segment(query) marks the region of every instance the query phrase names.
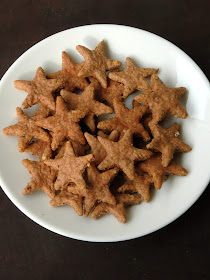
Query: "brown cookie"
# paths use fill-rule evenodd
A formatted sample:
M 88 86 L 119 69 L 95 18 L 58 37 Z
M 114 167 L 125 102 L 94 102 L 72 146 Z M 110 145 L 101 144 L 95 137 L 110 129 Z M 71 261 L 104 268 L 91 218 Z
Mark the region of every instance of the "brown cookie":
M 52 138 L 52 142 L 51 144 L 52 150 L 56 150 L 58 147 L 63 141 L 66 138 L 79 142 L 81 144 L 85 144 L 85 141 L 86 142 L 80 127 L 78 123 L 84 116 L 85 114 L 86 113 L 78 110 L 74 110 L 70 111 L 68 110 L 64 101 L 62 97 L 58 96 L 56 102 L 56 112 L 54 116 L 50 116 L 50 117 L 38 120 L 36 122 L 37 125 L 44 128 L 49 130 L 51 132 Z
M 169 128 L 165 129 L 159 125 L 153 124 L 155 123 L 150 123 L 149 126 L 151 130 L 153 137 L 154 137 L 152 141 L 147 145 L 147 149 L 152 149 L 150 150 L 158 151 L 162 153 L 162 166 L 167 167 L 173 157 L 173 155 L 176 151 L 181 152 L 187 152 L 191 151 L 191 147 L 183 142 L 178 138 L 179 134 L 179 124 L 175 123 L 171 126 Z
M 132 133 L 144 138 L 146 141 L 150 140 L 150 136 L 149 135 L 140 122 L 140 120 L 145 113 L 148 109 L 148 106 L 139 106 L 132 109 L 125 107 L 124 103 L 117 98 L 116 97 L 113 101 L 115 116 L 111 119 L 100 122 L 99 123 L 97 127 L 102 130 L 106 132 L 109 132 L 113 130 L 117 130 L 120 132 L 121 136 L 123 136 L 125 131 L 129 129 Z
M 64 188 L 64 189 L 61 190 L 59 194 L 54 197 L 50 202 L 51 206 L 55 207 L 64 206 L 62 205 L 67 205 L 71 206 L 78 215 L 81 216 L 83 215 L 83 200 L 82 196 L 68 192 L 68 190 Z
M 74 109 L 78 109 L 84 112 L 85 112 L 85 117 L 83 121 L 89 128 L 92 133 L 95 133 L 96 129 L 95 118 L 95 116 L 98 116 L 102 114 L 109 114 L 113 112 L 112 108 L 109 107 L 102 103 L 95 100 L 95 86 L 94 84 L 90 84 L 85 90 L 82 94 L 78 95 L 78 94 L 73 93 L 63 90 L 61 91 L 61 95 L 66 102 L 70 110 Z
M 152 182 L 153 182 L 151 177 L 148 174 L 139 172 L 135 174 L 134 180 L 130 180 L 129 178 L 126 178 L 126 182 L 118 189 L 118 192 L 125 193 L 138 193 L 146 203 L 150 201 L 150 186 Z
M 108 86 L 107 84 L 107 88 L 103 88 L 97 81 L 95 78 L 91 77 L 90 80 L 91 82 L 95 83 L 96 92 L 95 93 L 96 99 L 100 101 L 101 102 L 103 102 L 112 108 L 113 108 L 113 102 L 114 98 L 117 98 L 121 100 L 123 96 L 124 86 L 123 84 L 119 83 L 108 78 L 107 80 Z
M 120 169 L 126 174 L 129 179 L 133 180 L 135 176 L 134 164 L 135 162 L 145 160 L 149 158 L 152 154 L 150 151 L 141 149 L 134 148 L 132 144 L 132 133 L 128 130 L 127 130 L 124 135 L 122 139 L 121 138 L 118 142 L 114 142 L 99 136 L 98 137 L 99 142 L 102 144 L 105 149 L 107 154 L 105 158 L 98 166 L 99 170 L 103 170 L 111 168 L 116 166 Z
M 167 88 L 163 83 L 158 77 L 157 75 L 152 75 L 151 80 L 152 85 L 152 89 L 147 91 L 143 94 L 139 94 L 139 95 L 135 97 L 135 100 L 142 104 L 149 105 L 150 108 L 152 108 L 153 115 L 153 119 L 152 122 L 157 123 L 163 119 L 166 115 L 167 113 L 174 116 L 179 118 L 183 118 L 183 119 L 187 117 L 187 111 L 183 108 L 181 106 L 179 102 L 179 97 L 185 93 L 186 89 L 182 87 L 178 88 Z
M 152 180 L 156 189 L 160 189 L 163 183 L 166 179 L 166 175 L 185 176 L 188 174 L 187 170 L 180 166 L 172 162 L 166 167 L 164 167 L 163 168 L 161 155 L 157 154 L 143 162 L 142 162 L 137 165 L 137 169 L 138 169 L 147 173 L 152 177 Z
M 84 65 L 77 75 L 80 77 L 89 77 L 91 76 L 96 78 L 102 86 L 102 87 L 106 88 L 107 86 L 106 70 L 110 70 L 118 68 L 121 66 L 121 62 L 120 62 L 116 60 L 111 60 L 106 58 L 104 52 L 104 41 L 101 41 L 98 46 L 92 51 L 87 48 L 83 46 L 78 45 L 76 48 L 79 53 L 83 56 L 85 60 Z
M 126 211 L 125 207 L 127 206 L 131 206 L 135 205 L 140 204 L 141 200 L 140 196 L 136 194 L 118 194 L 116 197 L 117 204 L 115 205 L 111 205 L 107 203 L 102 203 L 104 202 L 99 203 L 94 209 L 91 214 L 91 217 L 95 220 L 103 216 L 108 213 L 109 213 L 116 217 L 119 222 L 121 223 L 125 223 L 126 221 Z
M 32 118 L 34 119 L 32 120 L 36 120 L 48 117 L 49 115 L 53 115 L 54 114 L 54 110 L 52 110 L 46 106 L 41 103 L 39 103 L 39 107 L 34 114 Z
M 99 142 L 97 138 L 96 138 L 92 135 L 88 133 L 86 133 L 84 134 L 87 141 L 91 148 L 91 153 L 93 154 L 94 158 L 93 157 L 93 162 L 97 165 L 103 161 L 106 156 L 106 151 L 103 147 L 103 145 Z M 99 134 L 101 137 L 109 139 L 111 141 L 117 141 L 119 136 L 119 133 L 115 130 L 116 131 L 111 131 L 113 132 L 109 135 L 102 134 L 102 132 L 98 132 L 98 136 Z
M 89 145 L 88 144 L 82 145 L 75 141 L 71 140 L 70 141 L 73 148 L 74 152 L 76 156 L 83 156 L 85 155 L 87 150 L 89 149 Z M 64 155 L 65 150 L 66 146 L 66 143 L 68 142 L 64 142 L 57 150 L 57 155 L 56 153 L 55 159 L 58 159 L 63 157 Z
M 35 138 L 48 142 L 50 142 L 50 137 L 46 131 L 45 131 L 41 128 L 37 126 L 35 121 L 25 113 L 18 107 L 16 109 L 18 119 L 18 123 L 14 125 L 7 127 L 3 129 L 3 133 L 6 135 L 14 135 L 19 136 L 18 141 L 19 152 L 24 152 L 33 138 Z
M 126 59 L 126 70 L 119 72 L 112 72 L 109 74 L 109 78 L 120 83 L 124 84 L 124 87 L 123 98 L 127 97 L 135 91 L 137 90 L 144 91 L 151 88 L 149 84 L 146 80 L 146 78 L 158 72 L 158 70 L 150 68 L 139 68 L 133 61 L 133 60 L 128 57 Z
M 25 194 L 29 194 L 37 190 L 41 190 L 45 192 L 51 199 L 53 199 L 55 195 L 54 185 L 54 181 L 56 177 L 56 171 L 46 165 L 42 162 L 38 162 L 29 160 L 28 159 L 24 159 L 23 161 L 22 159 L 22 164 L 27 168 L 29 172 L 32 176 L 31 180 L 23 190 L 22 193 Z
M 43 104 L 52 110 L 55 110 L 55 101 L 53 95 L 55 91 L 64 87 L 65 81 L 62 79 L 48 79 L 46 78 L 44 70 L 40 67 L 39 67 L 33 80 L 32 81 L 18 80 L 14 82 L 14 85 L 17 89 L 25 91 L 29 94 L 28 95 L 24 101 L 21 108 L 25 109 L 30 107 L 34 105 L 34 104 L 41 103 Z
M 118 172 L 118 169 L 116 168 L 100 173 L 94 165 L 91 165 L 91 166 L 87 168 L 87 174 L 88 188 L 86 189 L 82 188 L 79 186 L 72 185 L 68 187 L 68 191 L 81 196 L 85 198 L 84 200 L 85 210 L 84 215 L 87 217 L 96 204 L 100 202 L 104 202 L 108 203 L 112 205 L 116 205 L 116 202 L 114 197 L 111 193 L 109 189 L 109 185 L 110 183 Z
M 78 76 L 78 74 L 83 66 L 84 64 L 85 63 L 80 63 L 78 64 L 74 63 L 67 53 L 63 51 L 62 54 L 62 70 L 59 71 L 54 73 L 48 74 L 47 77 L 51 79 L 61 79 L 65 81 L 64 89 L 69 91 L 73 91 L 77 88 L 84 90 L 88 85 L 88 81 L 84 78 Z
M 66 145 L 64 154 L 63 158 L 57 159 L 53 159 L 45 160 L 44 163 L 49 166 L 56 170 L 58 170 L 58 175 L 54 185 L 56 190 L 61 189 L 66 186 L 70 183 L 75 183 L 75 184 L 84 188 L 86 187 L 86 183 L 83 177 L 83 173 L 87 166 L 89 166 L 93 158 L 93 155 L 89 154 L 89 155 L 77 157 L 74 152 L 73 148 L 70 142 L 67 142 Z
M 40 161 L 41 161 L 52 158 L 52 155 L 51 144 L 52 143 L 41 140 L 38 140 L 28 145 L 24 152 L 27 152 L 33 155 L 34 155 L 38 156 Z
M 68 108 L 72 110 L 76 109 L 80 109 L 81 110 L 86 111 L 86 115 L 90 113 L 94 113 L 94 115 L 98 116 L 102 114 L 110 114 L 114 111 L 109 107 L 102 103 L 95 100 L 95 88 L 94 84 L 90 84 L 85 90 L 82 94 L 77 94 L 73 93 L 63 90 L 61 91 L 61 95 L 65 101 L 68 105 Z

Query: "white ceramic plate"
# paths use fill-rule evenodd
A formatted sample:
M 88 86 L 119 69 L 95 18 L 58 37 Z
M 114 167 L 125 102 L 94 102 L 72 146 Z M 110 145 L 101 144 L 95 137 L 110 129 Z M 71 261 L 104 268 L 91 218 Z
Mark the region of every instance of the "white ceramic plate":
M 210 177 L 210 127 L 209 122 L 210 118 L 209 101 L 210 95 L 209 82 L 201 70 L 190 57 L 174 45 L 166 40 L 148 32 L 130 27 L 114 25 L 90 25 L 75 28 L 58 33 L 38 43 L 27 51 L 11 66 L 2 79 L 0 85 L 0 183 L 6 194 L 17 207 L 30 218 L 47 229 L 65 236 L 81 240 L 102 242 L 126 240 L 146 235 L 167 225 L 184 213 L 200 196 L 208 184 Z M 107 215 L 97 221 L 87 218 L 77 216 L 73 210 L 68 206 L 53 208 L 49 205 L 49 198 L 41 191 L 25 197 L 20 193 L 30 179 L 28 172 L 21 164 L 21 160 L 25 158 L 34 158 L 25 153 L 19 154 L 17 146 L 17 137 L 3 136 L 2 129 L 17 122 L 15 108 L 21 104 L 27 94 L 16 90 L 13 86 L 13 81 L 19 79 L 32 80 L 36 70 L 40 65 L 48 72 L 58 71 L 61 67 L 61 52 L 65 50 L 78 62 L 82 61 L 82 57 L 77 52 L 75 48 L 78 43 L 92 49 L 103 39 L 107 42 L 109 57 L 124 62 L 127 56 L 133 58 L 140 67 L 151 67 L 160 69 L 159 76 L 168 86 L 173 87 L 185 86 L 188 90 L 188 95 L 186 106 L 190 117 L 185 120 L 177 120 L 182 126 L 183 140 L 192 147 L 192 152 L 181 155 L 181 164 L 189 171 L 189 175 L 185 177 L 170 177 L 164 184 L 161 190 L 155 192 L 150 203 L 143 203 L 128 210 L 128 220 L 127 224 L 120 224 L 112 215 Z

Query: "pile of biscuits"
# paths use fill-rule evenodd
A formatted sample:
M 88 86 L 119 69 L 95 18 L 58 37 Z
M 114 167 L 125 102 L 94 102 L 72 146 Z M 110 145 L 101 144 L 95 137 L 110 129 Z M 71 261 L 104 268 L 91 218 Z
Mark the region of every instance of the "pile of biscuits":
M 187 117 L 187 111 L 179 104 L 179 98 L 186 92 L 185 88 L 167 88 L 157 75 L 158 70 L 150 68 L 139 68 L 130 57 L 126 59 L 126 69 L 121 71 L 121 61 L 107 59 L 104 52 L 104 40 L 93 50 L 80 45 L 75 48 L 85 58 L 82 63 L 75 64 L 66 52 L 62 52 L 62 69 L 58 72 L 46 75 L 41 66 L 37 71 L 33 81 L 18 80 L 14 82 L 14 87 L 28 93 L 21 107 L 16 109 L 18 120 L 16 124 L 3 129 L 4 134 L 18 136 L 18 146 L 20 152 L 27 152 L 37 156 L 40 161 L 32 161 L 25 158 L 22 162 L 32 176 L 31 180 L 23 190 L 23 194 L 29 194 L 37 190 L 42 190 L 50 197 L 52 206 L 70 205 L 78 215 L 90 216 L 96 219 L 108 213 L 112 214 L 122 223 L 126 223 L 126 207 L 138 204 L 143 200 L 149 203 L 152 186 L 159 190 L 169 175 L 183 176 L 187 175 L 187 170 L 173 162 L 174 152 L 188 152 L 192 149 L 179 139 L 179 125 L 175 123 L 166 129 L 160 123 L 166 116 L 170 115 L 183 119 Z M 123 100 L 136 91 L 142 91 L 134 98 L 132 110 L 126 107 Z M 22 110 L 31 107 L 36 104 L 40 105 L 32 117 Z M 108 115 L 113 113 L 115 114 L 107 120 L 99 121 L 101 115 Z

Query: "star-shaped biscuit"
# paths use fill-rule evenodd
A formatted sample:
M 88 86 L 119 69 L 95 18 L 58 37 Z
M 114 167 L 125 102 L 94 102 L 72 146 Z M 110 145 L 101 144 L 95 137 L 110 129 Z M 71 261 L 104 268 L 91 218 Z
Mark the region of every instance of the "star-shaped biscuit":
M 39 107 L 34 114 L 32 118 L 34 119 L 32 120 L 36 120 L 48 117 L 49 115 L 53 115 L 54 113 L 54 111 L 50 109 L 46 106 L 41 103 L 39 103 Z
M 24 194 L 28 194 L 40 189 L 46 193 L 51 199 L 53 199 L 55 195 L 54 185 L 54 181 L 56 177 L 56 171 L 46 165 L 42 162 L 38 162 L 25 159 L 21 161 L 25 168 L 27 168 L 29 172 L 32 176 L 31 180 L 23 190 L 22 193 Z
M 114 142 L 99 136 L 98 137 L 99 142 L 102 144 L 105 149 L 107 153 L 106 157 L 105 158 L 98 166 L 99 170 L 103 170 L 111 168 L 116 166 L 120 169 L 126 174 L 129 179 L 133 180 L 135 176 L 134 163 L 138 161 L 142 161 L 148 159 L 152 154 L 150 151 L 141 149 L 134 148 L 132 144 L 132 135 L 131 131 L 127 130 L 124 135 L 118 142 Z
M 139 68 L 133 61 L 133 60 L 128 57 L 126 59 L 126 70 L 119 72 L 112 72 L 109 74 L 109 78 L 113 80 L 121 83 L 124 84 L 124 89 L 123 98 L 127 98 L 130 94 L 137 90 L 144 91 L 147 89 L 151 89 L 149 84 L 146 80 L 146 78 L 158 72 L 158 70 L 151 68 Z
M 62 70 L 59 71 L 54 73 L 48 74 L 47 77 L 51 79 L 53 78 L 56 79 L 62 79 L 66 81 L 64 88 L 69 91 L 73 91 L 77 88 L 83 90 L 87 87 L 89 83 L 88 82 L 85 78 L 79 77 L 78 74 L 82 67 L 83 67 L 84 63 L 80 63 L 78 64 L 74 63 L 67 53 L 63 51 L 62 54 Z
M 80 77 L 88 77 L 92 76 L 96 78 L 105 89 L 107 86 L 106 70 L 110 70 L 118 68 L 121 66 L 121 62 L 120 62 L 116 60 L 111 60 L 105 57 L 104 50 L 104 41 L 101 41 L 98 46 L 92 51 L 87 48 L 83 46 L 78 45 L 76 48 L 79 53 L 83 56 L 85 60 L 84 65 L 77 75 Z
M 75 184 L 84 188 L 87 186 L 83 177 L 83 173 L 86 168 L 90 163 L 92 161 L 93 155 L 89 154 L 89 155 L 77 157 L 74 152 L 74 151 L 70 142 L 67 142 L 63 158 L 57 159 L 53 159 L 45 160 L 44 163 L 54 169 L 58 170 L 58 175 L 54 185 L 56 189 L 60 189 L 66 186 L 70 183 L 75 183 Z
M 126 108 L 123 102 L 122 102 L 117 98 L 116 97 L 113 101 L 114 110 L 115 114 L 115 117 L 108 120 L 103 121 L 99 123 L 97 127 L 102 130 L 109 132 L 113 130 L 117 130 L 123 135 L 125 131 L 129 129 L 132 133 L 142 137 L 146 140 L 150 140 L 150 137 L 148 133 L 140 122 L 140 120 L 145 113 L 148 109 L 148 106 L 142 106 L 136 107 L 132 109 Z
M 86 189 L 82 188 L 79 186 L 69 186 L 68 189 L 69 192 L 77 194 L 85 198 L 84 200 L 85 210 L 84 215 L 87 217 L 96 204 L 100 202 L 105 202 L 115 206 L 116 202 L 116 201 L 114 197 L 111 193 L 109 189 L 109 185 L 110 183 L 118 172 L 118 169 L 116 168 L 100 173 L 94 165 L 91 165 L 91 166 L 87 168 L 87 174 L 88 188 Z
M 54 197 L 50 202 L 51 206 L 55 207 L 64 206 L 62 205 L 67 205 L 71 206 L 78 215 L 81 216 L 83 215 L 83 200 L 82 196 L 68 192 L 68 190 L 64 188 L 64 189 L 61 190 L 59 194 Z
M 29 144 L 33 138 L 35 138 L 48 142 L 50 141 L 50 137 L 49 137 L 48 133 L 41 128 L 37 126 L 35 121 L 25 113 L 18 107 L 16 109 L 18 119 L 18 123 L 14 125 L 7 127 L 3 129 L 3 133 L 6 135 L 14 135 L 19 136 L 18 141 L 19 152 L 23 152 Z
M 166 179 L 166 175 L 185 176 L 188 174 L 187 170 L 182 167 L 178 165 L 173 162 L 170 163 L 167 167 L 163 167 L 162 162 L 161 155 L 156 155 L 152 157 L 143 162 L 142 162 L 137 165 L 137 169 L 138 169 L 147 173 L 152 177 L 153 182 L 156 189 L 160 189 L 163 183 Z
M 118 194 L 116 197 L 117 204 L 115 205 L 111 205 L 107 203 L 102 203 L 104 202 L 99 203 L 94 209 L 91 214 L 91 216 L 94 220 L 99 218 L 103 216 L 108 213 L 109 213 L 116 217 L 119 222 L 121 223 L 125 223 L 126 221 L 126 211 L 125 207 L 127 206 L 131 206 L 135 205 L 140 204 L 141 200 L 140 196 L 136 194 Z
M 148 90 L 147 92 L 143 94 L 139 94 L 139 95 L 135 97 L 135 100 L 141 103 L 149 105 L 150 108 L 152 108 L 153 114 L 153 120 L 151 120 L 155 123 L 158 123 L 160 121 L 165 117 L 167 113 L 174 116 L 178 118 L 183 118 L 183 119 L 187 117 L 187 111 L 183 108 L 181 106 L 179 102 L 179 100 L 180 96 L 184 94 L 187 90 L 183 87 L 175 88 L 167 88 L 163 83 L 158 77 L 157 75 L 152 75 L 151 80 L 152 86 L 152 90 Z
M 27 152 L 33 155 L 35 155 L 39 157 L 40 161 L 47 160 L 45 159 L 50 159 L 52 157 L 52 153 L 51 146 L 50 142 L 47 142 L 42 140 L 38 140 L 38 141 L 32 143 L 28 145 L 24 152 Z
M 87 150 L 89 149 L 89 145 L 88 144 L 82 145 L 75 141 L 71 140 L 70 141 L 72 146 L 75 154 L 77 156 L 83 156 L 85 155 Z M 64 142 L 57 150 L 57 155 L 56 153 L 55 159 L 58 159 L 63 157 L 64 155 L 65 150 L 66 146 L 66 143 L 68 142 Z
M 95 88 L 94 84 L 90 84 L 85 90 L 82 94 L 77 94 L 73 93 L 63 90 L 61 91 L 61 95 L 66 102 L 67 102 L 69 109 L 79 109 L 87 112 L 85 113 L 87 114 L 92 113 L 97 116 L 101 115 L 102 114 L 110 114 L 114 111 L 109 107 L 102 103 L 95 100 Z
M 165 129 L 159 125 L 158 125 L 151 123 L 149 124 L 153 137 L 154 137 L 152 141 L 147 145 L 147 149 L 152 149 L 150 150 L 158 151 L 162 153 L 162 164 L 164 167 L 168 166 L 168 165 L 173 157 L 173 155 L 176 151 L 181 152 L 187 152 L 191 151 L 191 147 L 183 142 L 178 138 L 179 134 L 179 124 L 175 123 L 171 126 L 169 128 Z
M 22 90 L 28 93 L 28 95 L 24 101 L 21 108 L 25 109 L 30 107 L 34 105 L 34 104 L 41 103 L 48 107 L 52 110 L 55 110 L 55 103 L 54 99 L 53 94 L 56 90 L 63 88 L 65 81 L 62 79 L 48 79 L 46 78 L 44 70 L 40 67 L 36 70 L 36 74 L 33 80 L 31 81 L 20 80 L 16 80 L 14 83 L 15 88 Z
M 109 106 L 113 108 L 113 102 L 114 98 L 122 99 L 123 96 L 124 86 L 123 84 L 119 83 L 108 78 L 107 81 L 108 83 L 107 88 L 103 88 L 97 81 L 95 78 L 91 77 L 90 80 L 91 82 L 95 83 L 95 87 L 96 89 L 95 93 L 96 99 L 100 101 L 101 102 L 103 102 Z
M 70 110 L 74 109 L 78 109 L 84 112 L 86 112 L 84 120 L 83 120 L 92 133 L 95 133 L 96 129 L 95 115 L 96 116 L 98 116 L 102 114 L 109 114 L 113 112 L 112 108 L 109 107 L 102 103 L 95 100 L 95 88 L 94 84 L 90 84 L 81 95 L 73 93 L 63 90 L 61 91 L 61 95 L 67 103 Z
M 32 119 L 36 121 L 37 120 L 42 119 L 54 114 L 54 110 L 52 110 L 43 104 L 41 103 L 39 103 L 39 107 L 34 114 L 32 118 Z
M 94 157 L 93 162 L 97 165 L 103 161 L 106 156 L 106 151 L 103 147 L 103 146 L 99 141 L 97 138 L 90 134 L 88 133 L 86 133 L 84 134 L 87 141 L 91 148 L 91 153 L 92 153 Z M 111 141 L 117 141 L 119 136 L 119 135 L 118 131 L 114 130 L 107 138 L 108 139 Z M 106 137 L 104 134 L 102 135 L 99 133 L 100 136 L 104 138 Z
M 127 192 L 132 193 L 137 193 L 145 200 L 143 201 L 149 202 L 150 200 L 150 184 L 152 183 L 152 179 L 151 178 L 148 174 L 144 173 L 136 173 L 134 179 L 135 180 L 131 180 L 127 178 L 126 177 L 126 181 L 118 190 L 118 192 L 122 192 L 123 193 Z
M 86 113 L 78 110 L 74 110 L 70 111 L 68 110 L 64 101 L 62 97 L 58 96 L 56 102 L 56 111 L 55 115 L 42 119 L 35 121 L 38 126 L 42 127 L 51 131 L 52 138 L 52 142 L 51 144 L 52 150 L 56 150 L 61 143 L 62 143 L 65 138 L 68 138 L 78 142 L 81 144 L 85 144 L 85 142 L 86 142 L 80 127 L 78 123 L 84 116 L 85 114 Z
M 34 142 L 30 143 L 31 141 L 30 137 L 29 136 L 27 140 L 27 137 L 19 137 L 19 146 L 21 146 L 25 153 L 26 152 L 27 152 L 33 155 L 35 155 L 39 157 L 40 161 L 48 159 L 52 157 L 51 142 L 47 142 L 42 140 L 38 140 Z M 41 103 L 39 103 L 39 107 L 37 111 L 36 111 L 31 119 L 35 120 L 34 121 L 47 117 L 54 112 L 48 108 Z

